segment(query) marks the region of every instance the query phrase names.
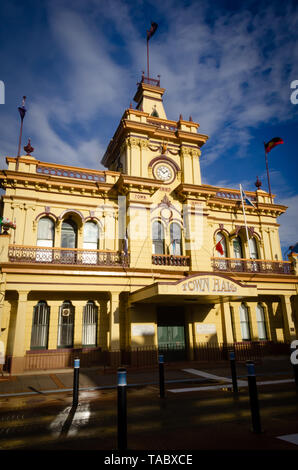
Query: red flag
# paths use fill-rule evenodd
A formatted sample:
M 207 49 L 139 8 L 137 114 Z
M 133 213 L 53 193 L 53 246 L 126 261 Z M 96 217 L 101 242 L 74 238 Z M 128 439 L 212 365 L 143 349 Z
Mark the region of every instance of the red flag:
M 154 22 L 152 22 L 151 25 L 151 27 L 149 31 L 147 31 L 147 41 L 153 36 L 158 26 L 158 24 Z
M 276 146 L 284 143 L 283 139 L 279 138 L 280 137 L 276 137 L 272 139 L 269 142 L 265 143 L 264 144 L 265 148 L 265 152 L 268 153 Z
M 222 246 L 221 242 L 223 239 L 221 240 L 217 243 L 215 247 L 218 252 L 222 255 L 224 254 L 223 246 Z

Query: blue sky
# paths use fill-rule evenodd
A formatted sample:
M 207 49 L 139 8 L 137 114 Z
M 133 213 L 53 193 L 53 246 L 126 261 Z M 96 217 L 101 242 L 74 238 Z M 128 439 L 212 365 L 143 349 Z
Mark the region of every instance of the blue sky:
M 297 134 L 298 106 L 291 103 L 291 82 L 298 79 L 298 4 L 294 1 L 281 2 L 275 1 L 189 1 L 59 0 L 2 0 L 0 4 L 1 29 L 0 34 L 0 79 L 5 83 L 5 104 L 0 106 L 0 167 L 5 167 L 5 155 L 16 156 L 20 121 L 17 109 L 23 95 L 27 96 L 27 113 L 24 123 L 23 146 L 30 136 L 35 151 L 33 155 L 40 160 L 91 168 L 101 168 L 100 161 L 125 109 L 131 104 L 142 70 L 146 69 L 146 31 L 153 20 L 160 26 L 150 42 L 150 76 L 161 75 L 161 86 L 166 88 L 164 101 L 168 119 L 178 120 L 180 113 L 186 120 L 190 116 L 201 125 L 200 131 L 209 135 L 209 140 L 203 148 L 201 160 L 203 183 L 235 188 L 241 183 L 246 190 L 255 190 L 254 183 L 258 175 L 267 191 L 267 182 L 263 142 L 275 137 L 282 137 L 285 143 L 272 150 L 269 155 L 272 192 L 277 195 L 276 202 L 289 206 L 287 213 L 278 219 L 283 250 L 298 241 Z

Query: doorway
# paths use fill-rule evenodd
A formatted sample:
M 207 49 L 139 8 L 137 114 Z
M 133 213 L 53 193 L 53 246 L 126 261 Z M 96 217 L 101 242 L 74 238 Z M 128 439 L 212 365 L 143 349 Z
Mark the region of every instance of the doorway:
M 157 308 L 158 344 L 158 349 L 159 353 L 164 355 L 164 359 L 169 362 L 173 361 L 186 360 L 186 354 L 185 327 L 184 311 L 183 307 L 172 307 L 166 306 Z

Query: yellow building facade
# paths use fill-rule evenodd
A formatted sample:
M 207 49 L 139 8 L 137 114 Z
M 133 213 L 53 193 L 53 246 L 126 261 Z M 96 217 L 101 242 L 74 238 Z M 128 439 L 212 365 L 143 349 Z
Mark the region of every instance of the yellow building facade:
M 6 367 L 12 374 L 30 370 L 70 367 L 74 356 L 80 357 L 83 365 L 126 363 L 132 350 L 173 352 L 172 358 L 189 360 L 197 358 L 196 352 L 201 345 L 221 345 L 290 342 L 297 338 L 298 316 L 298 279 L 297 256 L 293 253 L 288 261 L 283 261 L 280 246 L 278 216 L 285 212 L 286 207 L 271 201 L 269 194 L 259 188 L 246 194 L 253 203 L 243 209 L 239 190 L 205 185 L 201 183 L 200 156 L 208 137 L 199 132 L 199 124 L 181 117 L 176 121 L 168 120 L 163 104 L 164 89 L 160 87 L 159 81 L 142 77 L 134 98 L 137 107 L 126 109 L 102 159 L 106 170 L 101 171 L 50 163 L 32 156 L 30 150 L 20 158 L 7 157 L 7 168 L 0 171 L 3 216 L 15 222 L 17 229 L 3 230 L 0 236 L 1 292 L 0 304 L 1 342 Z

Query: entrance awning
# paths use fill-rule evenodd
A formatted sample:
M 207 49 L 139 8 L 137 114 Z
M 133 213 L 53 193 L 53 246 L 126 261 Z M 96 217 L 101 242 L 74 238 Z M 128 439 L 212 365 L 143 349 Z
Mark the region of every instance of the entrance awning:
M 257 286 L 244 284 L 229 277 L 224 275 L 217 275 L 201 273 L 173 282 L 157 282 L 151 285 L 133 292 L 130 296 L 130 303 L 169 303 L 174 302 L 175 304 L 208 303 L 218 303 L 223 301 L 236 300 L 240 300 L 244 298 L 257 296 Z

